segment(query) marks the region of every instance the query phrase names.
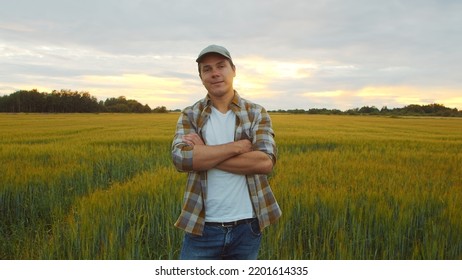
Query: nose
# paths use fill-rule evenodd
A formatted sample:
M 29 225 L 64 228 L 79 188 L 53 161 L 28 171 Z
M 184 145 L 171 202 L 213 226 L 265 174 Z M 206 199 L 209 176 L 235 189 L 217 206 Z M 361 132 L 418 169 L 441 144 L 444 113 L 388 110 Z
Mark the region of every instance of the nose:
M 218 77 L 220 73 L 219 74 L 219 69 L 217 68 L 213 68 L 212 71 L 212 77 Z

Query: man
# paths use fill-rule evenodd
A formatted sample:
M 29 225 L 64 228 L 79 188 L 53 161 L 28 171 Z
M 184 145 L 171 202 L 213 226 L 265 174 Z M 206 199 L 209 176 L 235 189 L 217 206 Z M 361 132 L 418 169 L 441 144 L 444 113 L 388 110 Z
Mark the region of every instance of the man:
M 172 147 L 172 158 L 177 171 L 188 172 L 188 176 L 183 208 L 175 226 L 186 231 L 179 259 L 257 259 L 261 238 L 261 230 L 276 221 L 281 215 L 281 211 L 274 197 L 268 182 L 266 174 L 271 172 L 276 161 L 276 147 L 270 117 L 264 108 L 240 97 L 233 87 L 233 81 L 236 74 L 236 68 L 228 50 L 221 46 L 211 45 L 201 51 L 197 59 L 199 75 L 203 84 L 207 91 L 207 97 L 184 109 L 178 121 Z

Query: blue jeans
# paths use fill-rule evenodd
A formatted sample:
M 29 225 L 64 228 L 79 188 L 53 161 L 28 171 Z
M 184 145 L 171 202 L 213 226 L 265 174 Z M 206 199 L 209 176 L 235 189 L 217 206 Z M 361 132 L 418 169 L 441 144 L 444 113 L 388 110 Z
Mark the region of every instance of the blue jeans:
M 214 226 L 205 225 L 202 236 L 194 235 L 189 233 L 185 233 L 182 249 L 180 255 L 180 260 L 255 260 L 257 258 L 262 236 L 259 227 L 258 220 L 256 219 L 250 223 L 243 224 L 232 227 Z

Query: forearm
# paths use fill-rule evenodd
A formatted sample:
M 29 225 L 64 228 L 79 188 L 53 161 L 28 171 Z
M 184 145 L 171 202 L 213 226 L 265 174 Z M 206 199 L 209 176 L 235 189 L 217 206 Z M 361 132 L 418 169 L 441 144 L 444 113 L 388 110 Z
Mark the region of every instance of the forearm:
M 195 145 L 193 151 L 193 171 L 203 171 L 211 169 L 215 167 L 222 162 L 227 160 L 240 154 L 240 149 L 233 143 L 227 143 L 227 144 L 211 146 L 203 145 Z
M 228 159 L 219 163 L 215 168 L 232 173 L 237 174 L 247 175 L 254 174 L 267 174 L 271 172 L 273 168 L 273 163 L 270 157 L 266 153 L 259 151 L 254 151 L 242 154 Z

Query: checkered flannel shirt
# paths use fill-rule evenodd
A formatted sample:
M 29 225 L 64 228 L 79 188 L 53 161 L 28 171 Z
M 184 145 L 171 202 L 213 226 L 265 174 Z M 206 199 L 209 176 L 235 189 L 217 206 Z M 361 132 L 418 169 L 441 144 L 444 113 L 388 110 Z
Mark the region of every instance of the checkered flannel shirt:
M 184 109 L 177 123 L 176 131 L 172 145 L 172 159 L 177 170 L 181 172 L 188 172 L 188 175 L 183 207 L 175 226 L 187 232 L 197 235 L 202 235 L 205 222 L 205 206 L 204 202 L 207 191 L 207 171 L 193 172 L 193 153 L 192 148 L 182 141 L 182 136 L 195 132 L 203 138 L 202 130 L 211 113 L 211 101 L 208 96 L 193 105 Z M 275 164 L 277 151 L 270 117 L 264 108 L 241 98 L 236 91 L 230 107 L 236 116 L 235 140 L 248 139 L 252 142 L 254 150 L 265 152 Z M 272 192 L 266 175 L 258 174 L 245 176 L 253 206 L 261 230 L 273 223 L 280 217 L 282 213 Z

